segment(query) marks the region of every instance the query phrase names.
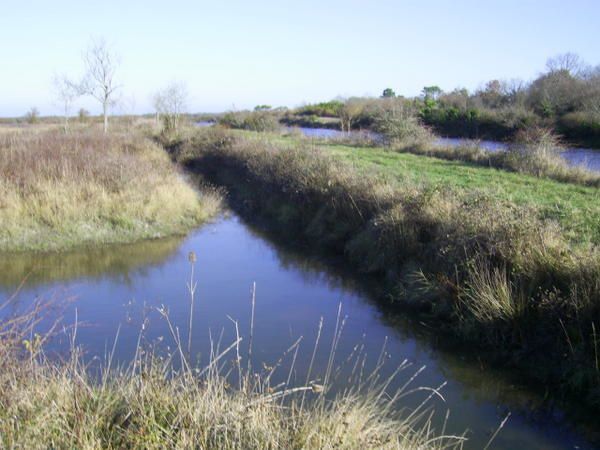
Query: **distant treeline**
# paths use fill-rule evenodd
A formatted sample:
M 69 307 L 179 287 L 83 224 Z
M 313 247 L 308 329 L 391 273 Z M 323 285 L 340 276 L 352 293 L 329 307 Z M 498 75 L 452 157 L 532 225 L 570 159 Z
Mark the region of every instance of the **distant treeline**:
M 600 147 L 600 66 L 592 67 L 586 65 L 576 54 L 568 53 L 548 60 L 545 71 L 532 82 L 491 80 L 473 93 L 464 88 L 446 92 L 437 86 L 426 86 L 419 97 L 409 98 L 396 95 L 393 89 L 388 88 L 383 91 L 381 98 L 361 98 L 357 97 L 303 106 L 287 114 L 283 119 L 284 123 L 307 126 L 335 126 L 329 121 L 323 121 L 323 117 L 340 119 L 336 126 L 342 129 L 353 128 L 372 128 L 383 111 L 394 111 L 406 116 L 419 117 L 422 123 L 444 136 L 502 140 L 512 140 L 516 133 L 531 127 L 550 127 L 568 143 L 583 146 Z
M 435 94 L 424 91 L 422 107 L 420 113 L 424 123 L 434 127 L 440 133 L 459 136 L 505 140 L 510 139 L 520 130 L 533 126 L 544 126 L 551 127 L 567 141 L 576 144 L 600 147 L 600 65 L 594 68 L 587 66 L 574 54 L 565 54 L 548 60 L 545 71 L 529 84 L 519 80 L 504 81 L 496 80 L 490 81 L 482 88 L 470 94 L 466 89 L 459 89 L 446 93 L 434 89 Z

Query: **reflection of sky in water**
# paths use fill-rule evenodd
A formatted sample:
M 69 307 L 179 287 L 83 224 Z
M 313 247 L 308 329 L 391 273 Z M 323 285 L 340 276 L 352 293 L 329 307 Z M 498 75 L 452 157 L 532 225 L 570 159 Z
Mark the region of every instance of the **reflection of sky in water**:
M 373 366 L 387 337 L 388 362 L 381 375 L 386 378 L 405 358 L 414 365 L 398 377 L 397 387 L 421 366 L 428 366 L 417 380 L 417 385 L 436 386 L 448 380 L 443 392 L 447 404 L 438 403 L 438 426 L 447 406 L 451 411 L 448 432 L 458 433 L 468 428 L 471 441 L 468 448 L 481 448 L 509 409 L 514 411 L 510 421 L 497 439 L 495 448 L 562 448 L 583 443 L 555 423 L 550 413 L 532 409 L 540 400 L 474 364 L 461 356 L 434 349 L 428 338 L 414 338 L 423 334 L 423 329 L 399 316 L 394 316 L 376 307 L 347 276 L 327 270 L 318 263 L 278 248 L 254 233 L 234 217 L 203 227 L 184 240 L 148 242 L 142 247 L 130 246 L 114 247 L 88 257 L 72 255 L 61 261 L 61 255 L 43 258 L 43 264 L 21 263 L 35 271 L 17 299 L 25 302 L 34 297 L 60 290 L 60 295 L 76 295 L 79 299 L 66 307 L 65 318 L 67 322 L 74 320 L 76 308 L 79 321 L 87 324 L 78 329 L 78 341 L 87 351 L 87 355 L 104 357 L 120 327 L 116 359 L 124 363 L 133 356 L 143 316 L 150 322 L 143 342 L 152 343 L 162 336 L 166 345 L 171 342 L 165 322 L 158 315 L 155 308 L 163 304 L 169 309 L 171 319 L 186 341 L 189 300 L 186 285 L 190 271 L 187 253 L 194 251 L 197 255 L 196 272 L 197 288 L 192 351 L 206 361 L 210 336 L 216 341 L 222 333 L 221 349 L 227 347 L 234 337 L 234 329 L 228 315 L 239 322 L 241 335 L 247 337 L 251 310 L 250 295 L 252 283 L 256 282 L 256 315 L 252 365 L 259 368 L 261 361 L 272 365 L 297 338 L 303 336 L 295 373 L 295 383 L 303 383 L 320 317 L 325 320 L 315 372 L 322 375 L 326 366 L 339 304 L 343 304 L 343 315 L 347 317 L 341 342 L 337 352 L 339 364 L 346 359 L 356 344 L 364 343 L 368 365 Z M 5 275 L 0 284 L 0 298 L 8 296 L 22 275 L 14 272 L 12 281 Z M 407 398 L 405 405 L 414 406 L 424 397 L 419 394 Z M 53 344 L 58 352 L 68 341 L 64 337 Z M 279 376 L 288 376 L 285 363 Z M 247 340 L 241 346 L 246 350 Z

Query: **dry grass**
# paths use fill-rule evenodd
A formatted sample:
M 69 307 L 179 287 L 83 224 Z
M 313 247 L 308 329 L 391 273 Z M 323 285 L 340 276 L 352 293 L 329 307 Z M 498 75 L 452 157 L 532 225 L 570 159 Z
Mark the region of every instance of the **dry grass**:
M 155 238 L 183 232 L 214 214 L 219 204 L 219 196 L 208 191 L 199 199 L 198 194 L 184 179 L 162 150 L 138 132 L 115 132 L 106 136 L 90 128 L 64 134 L 58 131 L 28 132 L 0 135 L 0 250 L 60 250 L 84 244 L 89 245 L 116 242 L 128 242 L 145 238 Z
M 387 401 L 377 397 L 375 390 L 367 395 L 347 394 L 330 401 L 314 399 L 301 408 L 299 394 L 307 389 L 267 392 L 257 385 L 249 391 L 240 391 L 230 388 L 224 377 L 215 373 L 200 377 L 189 372 L 175 373 L 164 363 L 155 360 L 138 368 L 136 373 L 129 371 L 107 375 L 101 383 L 90 379 L 79 365 L 54 367 L 47 363 L 25 364 L 2 374 L 0 401 L 0 431 L 3 447 L 38 448 L 43 445 L 58 448 L 177 448 L 230 449 L 319 449 L 328 448 L 351 449 L 370 448 L 393 449 L 458 448 L 460 438 L 439 438 L 433 430 L 421 425 L 414 419 L 404 420 L 389 414 Z M 314 388 L 308 387 L 310 397 L 321 396 L 312 392 Z M 283 396 L 287 397 L 284 406 L 279 403 Z
M 488 323 L 492 324 L 496 321 L 510 321 L 521 316 L 528 300 L 515 291 L 514 287 L 505 269 L 490 266 L 484 262 L 474 262 L 466 282 L 467 286 L 462 295 L 461 300 L 469 315 L 474 317 L 476 321 L 483 324 Z

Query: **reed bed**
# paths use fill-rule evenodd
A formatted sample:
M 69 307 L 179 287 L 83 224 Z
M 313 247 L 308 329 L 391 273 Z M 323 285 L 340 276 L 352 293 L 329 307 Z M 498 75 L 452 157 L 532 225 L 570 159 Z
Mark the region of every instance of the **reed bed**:
M 200 195 L 185 179 L 160 148 L 140 132 L 132 131 L 115 132 L 105 135 L 91 127 L 71 131 L 66 134 L 56 130 L 0 134 L 0 251 L 40 250 L 63 250 L 82 245 L 130 242 L 146 238 L 156 238 L 173 234 L 180 234 L 214 214 L 219 206 L 219 195 L 209 190 Z

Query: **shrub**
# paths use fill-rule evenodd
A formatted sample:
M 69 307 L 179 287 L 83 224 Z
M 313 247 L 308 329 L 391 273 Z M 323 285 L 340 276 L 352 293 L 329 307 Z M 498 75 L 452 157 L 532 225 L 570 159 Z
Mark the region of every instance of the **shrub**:
M 559 152 L 560 146 L 560 142 L 550 129 L 538 127 L 534 127 L 520 131 L 516 136 L 515 143 L 511 144 L 506 152 L 504 159 L 507 165 L 516 171 L 532 174 L 536 176 L 544 176 L 550 173 L 555 173 L 568 170 L 567 164 L 560 156 Z
M 30 124 L 34 124 L 38 122 L 39 120 L 39 111 L 36 107 L 32 107 L 25 115 L 25 117 L 26 121 Z
M 383 135 L 388 144 L 398 147 L 421 147 L 433 142 L 433 136 L 429 130 L 423 126 L 415 116 L 397 113 L 389 110 L 383 110 L 375 117 L 374 126 L 374 130 Z
M 310 115 L 326 117 L 338 117 L 341 108 L 343 107 L 344 103 L 337 100 L 333 100 L 328 102 L 323 102 L 316 104 L 303 106 L 296 111 L 298 115 Z
M 278 119 L 275 113 L 263 110 L 258 110 L 250 112 L 228 112 L 219 119 L 218 123 L 223 126 L 235 129 L 241 129 L 258 132 L 264 132 L 277 131 L 280 127 Z

